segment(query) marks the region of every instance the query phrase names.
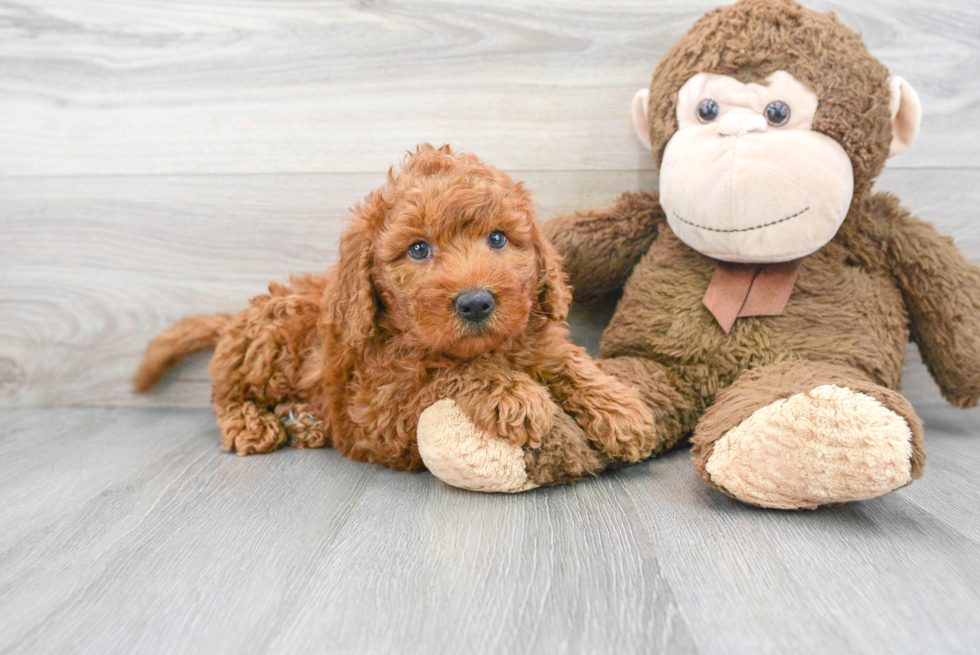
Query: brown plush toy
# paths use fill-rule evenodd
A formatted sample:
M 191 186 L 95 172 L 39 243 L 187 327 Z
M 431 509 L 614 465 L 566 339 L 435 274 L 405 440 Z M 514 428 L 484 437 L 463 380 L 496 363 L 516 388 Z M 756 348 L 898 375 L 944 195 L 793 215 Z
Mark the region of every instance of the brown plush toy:
M 944 396 L 957 407 L 974 407 L 980 395 L 980 268 L 967 261 L 948 239 L 904 209 L 892 194 L 871 192 L 886 159 L 908 147 L 917 132 L 920 113 L 916 93 L 869 54 L 861 39 L 830 14 L 818 14 L 787 0 L 744 0 L 706 14 L 671 48 L 657 67 L 650 90 L 637 93 L 633 113 L 640 137 L 651 150 L 660 174 L 660 192 L 625 193 L 612 208 L 557 218 L 546 224 L 546 232 L 562 256 L 578 301 L 622 290 L 622 296 L 601 343 L 601 368 L 639 389 L 655 415 L 657 435 L 650 453 L 662 451 L 691 436 L 697 469 L 708 484 L 746 503 L 773 508 L 809 508 L 878 496 L 910 483 L 922 474 L 924 461 L 922 426 L 909 403 L 898 392 L 906 341 L 914 340 Z

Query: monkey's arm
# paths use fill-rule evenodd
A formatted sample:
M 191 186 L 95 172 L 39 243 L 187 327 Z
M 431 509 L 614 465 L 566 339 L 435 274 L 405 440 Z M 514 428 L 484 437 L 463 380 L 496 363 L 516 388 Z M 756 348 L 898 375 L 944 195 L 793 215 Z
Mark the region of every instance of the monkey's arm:
M 900 285 L 910 317 L 911 337 L 918 345 L 924 361 L 944 396 L 950 403 L 962 408 L 976 406 L 980 395 L 980 267 L 967 260 L 949 237 L 941 235 L 929 224 L 913 216 L 892 198 L 887 198 L 889 232 L 888 253 L 893 274 Z
M 554 218 L 543 224 L 545 234 L 563 258 L 562 265 L 573 287 L 575 300 L 590 300 L 621 288 L 635 265 L 651 245 L 665 219 L 657 192 L 629 192 L 623 194 L 612 207 L 601 210 L 588 210 Z

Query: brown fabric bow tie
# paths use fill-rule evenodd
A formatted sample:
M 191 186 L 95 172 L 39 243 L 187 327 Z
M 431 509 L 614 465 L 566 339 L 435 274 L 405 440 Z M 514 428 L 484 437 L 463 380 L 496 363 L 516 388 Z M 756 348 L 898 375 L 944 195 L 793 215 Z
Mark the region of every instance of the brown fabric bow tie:
M 725 332 L 729 333 L 737 318 L 752 316 L 773 316 L 782 314 L 792 292 L 803 259 L 797 259 L 788 262 L 761 265 L 755 264 L 739 264 L 717 261 L 714 273 L 703 299 L 703 303 L 709 309 Z

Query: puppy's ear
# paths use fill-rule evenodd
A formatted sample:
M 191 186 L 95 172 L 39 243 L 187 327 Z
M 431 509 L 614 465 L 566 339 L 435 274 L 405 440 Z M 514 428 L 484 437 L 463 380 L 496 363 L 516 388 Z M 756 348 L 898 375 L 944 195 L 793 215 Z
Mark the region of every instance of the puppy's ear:
M 566 277 L 561 267 L 561 259 L 557 252 L 551 244 L 544 236 L 540 226 L 535 223 L 533 232 L 539 273 L 538 282 L 538 303 L 541 310 L 552 319 L 558 321 L 564 321 L 567 317 L 572 297 L 572 292 L 566 281 Z
M 387 207 L 380 191 L 376 191 L 354 209 L 349 226 L 340 239 L 334 284 L 325 297 L 323 310 L 329 314 L 335 329 L 350 347 L 358 348 L 363 346 L 376 332 L 380 309 L 372 278 L 373 255 L 371 246 L 374 229 L 380 222 Z

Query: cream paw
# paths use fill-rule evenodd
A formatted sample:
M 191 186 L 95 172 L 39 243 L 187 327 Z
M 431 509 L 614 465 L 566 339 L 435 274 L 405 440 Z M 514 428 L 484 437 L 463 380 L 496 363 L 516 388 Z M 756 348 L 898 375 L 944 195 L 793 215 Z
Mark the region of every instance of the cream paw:
M 417 430 L 419 452 L 426 467 L 434 475 L 447 484 L 472 491 L 513 493 L 528 490 L 538 486 L 529 479 L 525 465 L 524 449 L 505 439 L 494 437 L 479 429 L 457 406 L 452 399 L 441 399 L 423 411 L 420 417 Z
M 763 406 L 714 442 L 713 451 L 705 466 L 711 481 L 739 500 L 763 507 L 787 509 L 809 508 L 875 497 L 909 484 L 912 479 L 912 431 L 904 418 L 869 395 L 829 383 Z

